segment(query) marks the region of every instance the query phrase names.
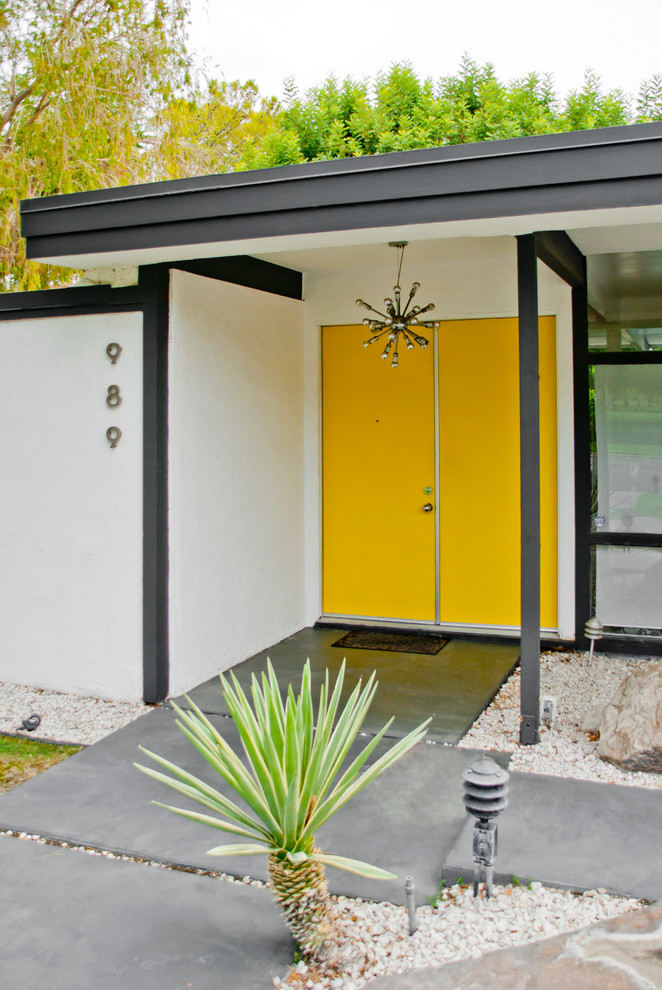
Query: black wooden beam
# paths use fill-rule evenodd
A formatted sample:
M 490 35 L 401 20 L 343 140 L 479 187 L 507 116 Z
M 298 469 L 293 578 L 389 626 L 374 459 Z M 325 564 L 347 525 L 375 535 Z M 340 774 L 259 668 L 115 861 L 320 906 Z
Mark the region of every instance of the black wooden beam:
M 585 257 L 565 231 L 543 231 L 535 234 L 537 257 L 568 284 L 572 287 L 582 287 L 586 285 L 586 262 Z
M 539 395 L 538 293 L 536 239 L 533 234 L 517 237 L 518 312 L 519 319 L 520 468 L 521 476 L 521 645 L 520 659 L 521 679 L 521 710 L 520 741 L 527 746 L 539 742 L 540 644 L 540 466 Z
M 303 276 L 301 272 L 257 258 L 245 255 L 216 258 L 198 259 L 187 261 L 178 261 L 168 265 L 169 268 L 248 287 L 290 298 L 301 300 L 303 289 Z

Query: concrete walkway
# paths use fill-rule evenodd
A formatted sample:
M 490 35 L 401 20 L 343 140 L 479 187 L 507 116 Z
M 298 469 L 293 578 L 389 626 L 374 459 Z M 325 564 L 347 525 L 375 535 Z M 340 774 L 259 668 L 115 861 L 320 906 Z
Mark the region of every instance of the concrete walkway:
M 291 941 L 266 890 L 133 863 L 122 862 L 6 837 L 0 839 L 0 868 L 3 878 L 3 975 L 8 986 L 28 982 L 51 988 L 114 990 L 191 987 L 269 988 L 273 974 L 283 974 L 293 958 Z M 195 869 L 218 870 L 264 880 L 266 863 L 262 857 L 212 859 L 204 853 L 219 841 L 219 834 L 152 805 L 154 799 L 181 806 L 186 799 L 134 769 L 134 760 L 147 763 L 139 744 L 183 766 L 224 791 L 225 786 L 179 732 L 170 709 L 156 710 L 0 798 L 0 827 Z M 584 889 L 602 886 L 613 892 L 650 899 L 662 899 L 661 792 L 522 774 L 511 774 L 511 806 L 502 814 L 497 874 Z M 398 881 L 381 883 L 329 870 L 330 887 L 334 892 L 403 903 L 403 876 L 414 876 L 419 903 L 435 892 L 441 877 L 471 876 L 470 826 L 462 804 L 462 771 L 482 754 L 445 745 L 422 743 L 327 823 L 317 836 L 323 850 L 367 860 L 399 874 Z M 233 747 L 240 745 L 231 720 L 221 714 L 209 715 Z M 522 966 L 542 966 L 544 951 L 529 947 L 524 952 Z M 414 981 L 417 988 L 466 985 L 445 983 L 445 967 L 439 984 Z M 211 688 L 203 684 L 197 695 L 205 705 Z M 392 988 L 410 990 L 409 976 Z M 552 988 L 554 983 L 526 983 L 527 987 Z M 502 766 L 508 764 L 508 754 L 495 754 Z M 385 739 L 373 759 L 391 744 Z M 504 978 L 503 990 L 518 986 Z
M 3 905 L 0 968 L 2 988 L 27 987 L 48 990 L 181 990 L 270 990 L 273 976 L 283 976 L 294 959 L 294 945 L 268 891 L 241 884 L 227 884 L 211 878 L 108 859 L 52 846 L 0 836 L 0 869 Z

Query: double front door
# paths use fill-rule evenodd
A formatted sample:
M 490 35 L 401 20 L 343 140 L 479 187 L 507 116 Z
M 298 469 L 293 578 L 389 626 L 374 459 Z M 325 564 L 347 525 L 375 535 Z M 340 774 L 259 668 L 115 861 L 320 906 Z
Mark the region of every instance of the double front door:
M 397 370 L 381 359 L 377 347 L 363 348 L 363 326 L 323 327 L 322 349 L 323 551 L 323 610 L 325 614 L 480 627 L 518 627 L 520 620 L 520 497 L 518 327 L 516 319 L 444 321 L 427 350 L 404 351 Z M 557 471 L 555 318 L 545 316 L 539 320 L 540 349 L 542 628 L 557 628 Z

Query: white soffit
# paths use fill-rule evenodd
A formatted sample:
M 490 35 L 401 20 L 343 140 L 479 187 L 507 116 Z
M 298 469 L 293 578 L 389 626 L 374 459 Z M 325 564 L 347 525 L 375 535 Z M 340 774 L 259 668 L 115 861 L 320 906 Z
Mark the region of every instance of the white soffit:
M 358 267 L 379 267 L 388 263 L 389 253 L 384 253 L 389 241 L 406 239 L 410 244 L 408 258 L 420 264 L 435 264 L 449 252 L 436 242 L 467 238 L 489 238 L 508 237 L 544 230 L 566 230 L 585 254 L 662 249 L 662 205 L 650 206 L 482 219 L 325 232 L 275 237 L 61 256 L 45 256 L 33 259 L 73 268 L 89 268 L 101 266 L 140 265 L 239 255 L 251 255 L 307 273 L 349 270 Z M 353 247 L 363 249 L 356 253 L 346 250 Z

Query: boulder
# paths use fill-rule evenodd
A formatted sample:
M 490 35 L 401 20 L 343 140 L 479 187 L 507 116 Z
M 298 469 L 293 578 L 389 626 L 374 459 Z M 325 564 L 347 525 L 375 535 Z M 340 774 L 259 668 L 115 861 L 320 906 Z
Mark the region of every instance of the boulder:
M 662 773 L 662 662 L 645 662 L 625 678 L 606 707 L 600 725 L 599 756 L 624 770 Z

